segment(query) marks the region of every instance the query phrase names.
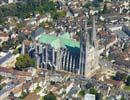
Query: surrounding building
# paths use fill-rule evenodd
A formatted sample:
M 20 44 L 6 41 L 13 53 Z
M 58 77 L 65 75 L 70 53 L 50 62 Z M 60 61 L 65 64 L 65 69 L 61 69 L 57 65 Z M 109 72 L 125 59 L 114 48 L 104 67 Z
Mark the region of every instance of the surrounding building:
M 95 97 L 95 95 L 91 94 L 85 94 L 84 100 L 96 100 Z

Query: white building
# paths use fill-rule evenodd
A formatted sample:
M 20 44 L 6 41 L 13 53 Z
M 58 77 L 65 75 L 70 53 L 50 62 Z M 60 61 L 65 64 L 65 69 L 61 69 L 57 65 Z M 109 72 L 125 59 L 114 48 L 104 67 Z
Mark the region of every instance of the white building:
M 9 4 L 14 2 L 14 0 L 8 0 L 8 2 Z
M 84 100 L 95 100 L 95 95 L 91 94 L 86 94 L 84 98 Z

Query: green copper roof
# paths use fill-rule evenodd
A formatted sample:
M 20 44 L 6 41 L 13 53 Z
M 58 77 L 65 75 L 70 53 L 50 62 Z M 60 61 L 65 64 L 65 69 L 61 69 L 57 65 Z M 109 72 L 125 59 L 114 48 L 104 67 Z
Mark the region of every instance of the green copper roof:
M 60 38 L 57 39 L 51 42 L 51 46 L 55 48 L 55 49 L 62 48 L 60 47 L 65 48 L 66 48 L 66 47 L 63 42 L 62 42 Z
M 70 34 L 67 32 L 66 32 L 59 37 L 63 38 L 70 39 Z
M 50 45 L 56 49 L 61 48 L 71 47 L 74 48 L 80 48 L 80 43 L 71 39 L 70 38 L 69 33 L 66 33 L 58 37 L 53 35 L 43 34 L 42 33 L 39 37 L 39 42 L 44 43 L 50 44 Z
M 43 43 L 51 44 L 52 42 L 53 41 L 57 39 L 57 37 L 50 35 L 46 34 L 42 34 L 39 36 L 39 40 L 42 44 Z

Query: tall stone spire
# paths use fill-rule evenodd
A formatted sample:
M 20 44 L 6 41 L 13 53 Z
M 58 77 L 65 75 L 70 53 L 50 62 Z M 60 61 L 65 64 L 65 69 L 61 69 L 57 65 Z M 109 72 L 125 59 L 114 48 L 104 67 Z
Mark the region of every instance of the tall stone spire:
M 90 36 L 88 32 L 87 21 L 87 17 L 84 21 L 85 30 L 84 35 L 83 39 L 84 38 L 85 38 L 84 42 L 86 42 L 86 46 L 87 48 L 90 44 Z
M 95 20 L 95 16 L 93 16 L 93 26 L 92 39 L 92 43 L 94 47 L 97 47 L 96 42 L 96 31 Z

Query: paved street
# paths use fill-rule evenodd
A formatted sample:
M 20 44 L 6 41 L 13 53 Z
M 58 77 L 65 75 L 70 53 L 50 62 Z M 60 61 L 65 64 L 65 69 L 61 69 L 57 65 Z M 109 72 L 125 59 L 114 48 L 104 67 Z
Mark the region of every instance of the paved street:
M 4 57 L 0 58 L 0 64 L 1 64 L 8 60 L 8 59 L 12 57 L 12 56 L 11 52 L 8 52 Z

